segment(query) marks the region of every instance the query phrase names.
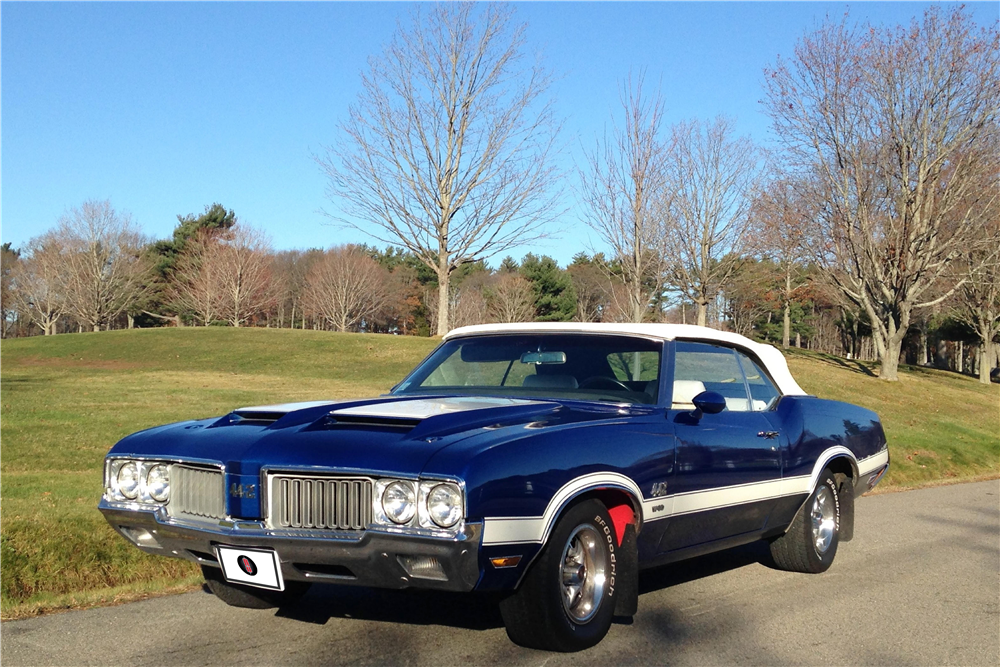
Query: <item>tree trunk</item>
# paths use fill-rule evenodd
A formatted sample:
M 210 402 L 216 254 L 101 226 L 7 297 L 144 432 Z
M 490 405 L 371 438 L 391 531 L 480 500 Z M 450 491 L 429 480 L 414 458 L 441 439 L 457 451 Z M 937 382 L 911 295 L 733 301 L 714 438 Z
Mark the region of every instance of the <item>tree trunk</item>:
M 783 314 L 783 333 L 782 342 L 783 348 L 787 350 L 790 345 L 790 300 L 791 286 L 790 273 L 786 270 L 785 281 L 784 303 Z
M 880 351 L 880 367 L 879 378 L 888 381 L 898 381 L 898 372 L 899 358 L 907 330 L 907 318 L 903 315 L 897 329 L 896 322 L 890 317 L 887 326 L 887 335 L 884 341 L 884 348 Z
M 959 374 L 964 373 L 964 341 L 958 341 L 956 348 L 956 369 Z
M 927 327 L 927 322 L 922 322 L 920 328 L 920 334 L 918 364 L 921 366 L 928 366 L 928 344 L 929 346 Z
M 981 384 L 989 385 L 991 381 L 990 374 L 994 365 L 994 362 L 997 357 L 992 340 L 994 330 L 991 322 L 982 318 L 978 318 L 977 327 L 980 338 L 979 349 L 979 357 L 978 372 L 979 380 Z
M 695 305 L 697 305 L 697 325 L 702 326 L 707 326 L 707 303 L 699 302 Z
M 129 314 L 127 314 L 127 328 L 131 330 L 135 328 L 135 319 L 133 315 Z
M 801 334 L 800 332 L 796 332 L 795 342 L 795 346 L 796 348 L 800 348 L 802 347 L 801 342 Z
M 437 272 L 439 289 L 438 299 L 437 336 L 444 336 L 450 330 L 449 321 L 449 309 L 450 301 L 449 297 L 450 283 L 450 274 L 447 264 L 447 260 L 441 260 L 439 264 Z

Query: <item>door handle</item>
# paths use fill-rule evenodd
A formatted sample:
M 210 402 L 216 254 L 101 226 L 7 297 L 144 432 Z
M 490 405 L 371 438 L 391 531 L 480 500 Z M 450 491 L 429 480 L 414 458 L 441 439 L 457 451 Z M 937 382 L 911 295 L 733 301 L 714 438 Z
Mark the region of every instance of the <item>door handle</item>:
M 762 437 L 768 439 L 773 439 L 779 437 L 779 432 L 775 431 L 761 431 L 757 433 L 757 437 Z

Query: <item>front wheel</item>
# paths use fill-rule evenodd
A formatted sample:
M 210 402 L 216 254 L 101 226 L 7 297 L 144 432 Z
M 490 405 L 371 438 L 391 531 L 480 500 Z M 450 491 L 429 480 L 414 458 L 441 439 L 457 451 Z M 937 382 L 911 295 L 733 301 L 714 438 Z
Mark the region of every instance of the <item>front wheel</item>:
M 256 587 L 237 584 L 226 581 L 220 568 L 206 566 L 202 566 L 202 572 L 209 590 L 222 601 L 231 606 L 256 609 L 264 609 L 287 606 L 296 602 L 308 591 L 310 583 L 296 581 L 286 582 L 284 591 L 269 590 Z
M 556 525 L 547 544 L 515 593 L 501 602 L 500 608 L 508 635 L 513 642 L 526 647 L 567 652 L 578 651 L 596 645 L 608 633 L 615 608 L 615 586 L 617 573 L 616 538 L 612 522 L 604 505 L 597 500 L 587 500 L 569 509 Z
M 835 476 L 828 470 L 824 470 L 815 489 L 793 521 L 787 532 L 770 543 L 770 550 L 775 563 L 782 569 L 799 572 L 818 573 L 826 571 L 831 565 L 835 557 L 839 543 L 841 511 L 839 491 Z

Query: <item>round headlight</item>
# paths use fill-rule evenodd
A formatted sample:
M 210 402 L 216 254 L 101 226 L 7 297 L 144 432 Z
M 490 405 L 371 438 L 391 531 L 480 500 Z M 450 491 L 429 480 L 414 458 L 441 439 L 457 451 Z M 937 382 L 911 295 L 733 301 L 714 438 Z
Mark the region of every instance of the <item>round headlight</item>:
M 462 499 L 460 491 L 452 485 L 440 484 L 432 489 L 427 498 L 427 510 L 430 517 L 435 524 L 444 528 L 452 527 L 458 522 L 462 515 Z
M 150 468 L 146 478 L 146 491 L 153 500 L 160 502 L 165 502 L 169 496 L 169 470 L 167 465 L 157 464 Z
M 137 497 L 139 488 L 139 473 L 137 463 L 129 461 L 121 466 L 117 475 L 117 486 L 119 491 L 125 498 L 134 499 Z
M 400 524 L 406 524 L 414 517 L 416 506 L 413 485 L 406 482 L 397 481 L 388 485 L 382 495 L 382 506 L 387 517 L 394 522 Z

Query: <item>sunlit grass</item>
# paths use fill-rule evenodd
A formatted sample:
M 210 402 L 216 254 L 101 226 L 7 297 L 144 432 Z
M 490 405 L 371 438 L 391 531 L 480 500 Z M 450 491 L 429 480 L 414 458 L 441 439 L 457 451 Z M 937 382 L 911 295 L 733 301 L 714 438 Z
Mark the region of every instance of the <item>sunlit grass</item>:
M 384 336 L 342 335 L 322 332 L 209 328 L 108 332 L 2 341 L 0 412 L 2 423 L 2 525 L 0 529 L 0 591 L 4 618 L 47 609 L 133 597 L 178 581 L 193 581 L 198 569 L 186 561 L 148 556 L 115 535 L 96 508 L 102 488 L 102 460 L 110 446 L 124 435 L 158 424 L 224 414 L 239 406 L 310 399 L 361 397 L 384 393 L 436 345 L 433 340 Z
M 433 348 L 436 342 L 428 339 L 265 329 L 193 328 L 90 333 L 3 341 L 0 348 L 2 444 L 0 455 L 2 522 L 0 526 L 0 601 L 4 618 L 63 608 L 135 598 L 174 584 L 182 588 L 197 580 L 197 569 L 186 561 L 144 555 L 114 533 L 97 511 L 103 458 L 110 445 L 129 433 L 158 424 L 224 414 L 238 406 L 326 398 L 362 397 L 384 393 Z M 820 396 L 861 404 L 880 412 L 888 435 L 893 464 L 884 486 L 902 487 L 995 474 L 1000 470 L 1000 389 L 957 374 L 904 368 L 899 383 L 885 383 L 864 373 L 865 365 L 797 351 L 788 362 L 802 387 Z

